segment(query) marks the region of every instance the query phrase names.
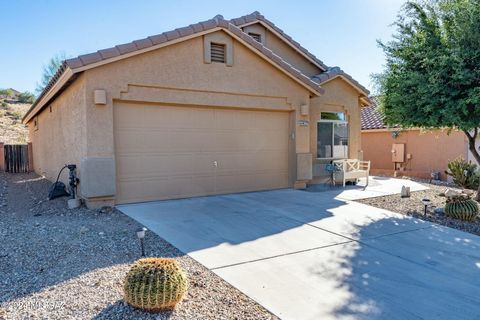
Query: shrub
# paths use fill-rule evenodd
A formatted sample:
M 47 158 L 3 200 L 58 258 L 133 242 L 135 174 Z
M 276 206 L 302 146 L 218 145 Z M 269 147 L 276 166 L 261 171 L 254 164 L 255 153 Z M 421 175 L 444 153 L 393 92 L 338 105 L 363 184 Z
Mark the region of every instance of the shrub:
M 10 98 L 14 96 L 14 93 L 12 89 L 0 89 L 0 95 L 5 97 L 6 98 Z
M 18 101 L 21 103 L 33 103 L 35 99 L 35 96 L 31 93 L 27 91 L 23 92 L 18 95 Z
M 477 165 L 468 160 L 468 162 L 461 158 L 456 158 L 458 159 L 453 160 L 448 163 L 448 170 L 445 171 L 446 174 L 452 176 L 455 184 L 464 188 L 469 189 L 478 189 L 479 184 L 480 180 L 480 176 L 477 169 Z
M 124 284 L 124 298 L 126 302 L 134 307 L 153 312 L 157 311 L 173 309 L 177 303 L 181 301 L 187 289 L 187 280 L 184 272 L 176 260 L 168 258 L 144 258 L 135 262 L 126 276 Z
M 473 221 L 477 217 L 479 209 L 477 202 L 464 195 L 459 195 L 447 199 L 446 205 L 444 211 L 445 211 L 445 215 L 449 217 L 466 221 Z

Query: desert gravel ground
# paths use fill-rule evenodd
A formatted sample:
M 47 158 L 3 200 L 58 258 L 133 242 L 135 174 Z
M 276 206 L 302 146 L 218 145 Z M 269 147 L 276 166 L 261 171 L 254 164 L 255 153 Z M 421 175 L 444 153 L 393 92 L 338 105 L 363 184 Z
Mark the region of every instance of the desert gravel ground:
M 0 319 L 277 319 L 272 314 L 195 261 L 153 233 L 147 233 L 146 240 L 147 256 L 176 257 L 187 272 L 189 279 L 189 289 L 187 297 L 173 312 L 155 313 L 150 314 L 133 309 L 122 301 L 122 283 L 130 263 L 138 259 L 140 251 L 135 232 L 141 225 L 114 209 L 90 210 L 83 208 L 67 210 L 65 198 L 46 201 L 46 195 L 49 182 L 32 174 L 5 174 L 0 171 Z
M 449 227 L 457 229 L 474 234 L 480 235 L 480 219 L 478 218 L 473 222 L 466 222 L 456 219 L 452 219 L 434 212 L 434 208 L 442 208 L 445 206 L 446 198 L 439 195 L 448 187 L 426 183 L 422 183 L 431 189 L 412 192 L 410 198 L 401 198 L 399 194 L 372 198 L 368 199 L 358 200 L 359 202 L 376 207 L 396 212 Z M 427 198 L 431 200 L 431 205 L 428 206 L 427 215 L 424 217 L 424 206 L 421 201 L 423 198 Z M 460 191 L 462 190 L 450 187 L 450 189 Z

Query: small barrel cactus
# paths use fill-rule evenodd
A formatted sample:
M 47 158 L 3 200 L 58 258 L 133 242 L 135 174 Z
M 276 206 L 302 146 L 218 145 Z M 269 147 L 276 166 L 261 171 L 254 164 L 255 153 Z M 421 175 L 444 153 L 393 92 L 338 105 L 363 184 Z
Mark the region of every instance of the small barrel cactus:
M 177 303 L 181 301 L 187 289 L 187 279 L 185 273 L 176 260 L 168 258 L 144 258 L 135 262 L 126 276 L 124 284 L 124 298 L 126 302 L 134 307 L 153 312 L 173 309 Z
M 472 221 L 478 216 L 479 208 L 477 202 L 473 200 L 468 197 L 462 196 L 457 196 L 447 199 L 444 211 L 446 216 L 453 218 L 462 220 L 467 221 Z

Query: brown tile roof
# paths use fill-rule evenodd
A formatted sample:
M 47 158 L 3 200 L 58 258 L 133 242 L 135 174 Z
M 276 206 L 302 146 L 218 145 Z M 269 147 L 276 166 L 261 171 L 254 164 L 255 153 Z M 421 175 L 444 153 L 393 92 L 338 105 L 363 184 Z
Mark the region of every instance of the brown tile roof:
M 253 47 L 307 86 L 320 94 L 324 92 L 317 82 L 314 81 L 270 50 L 246 34 L 238 27 L 230 21 L 224 19 L 222 15 L 217 15 L 212 19 L 187 26 L 135 41 L 110 48 L 100 50 L 96 52 L 82 55 L 65 61 L 26 114 L 23 119 L 25 121 L 41 100 L 53 87 L 68 68 L 72 69 L 77 69 L 105 60 L 113 58 L 150 47 L 197 33 L 210 30 L 219 27 L 229 31 Z M 257 18 L 263 16 L 255 14 Z M 247 18 L 252 19 L 253 17 Z
M 313 77 L 312 76 L 312 80 L 316 82 L 321 85 L 321 84 L 326 82 L 336 77 L 341 76 L 345 78 L 355 86 L 359 89 L 364 92 L 367 97 L 370 93 L 368 89 L 367 89 L 363 86 L 361 84 L 348 74 L 343 71 L 340 67 L 330 67 L 327 71 L 319 74 Z
M 387 126 L 384 122 L 384 117 L 378 110 L 378 106 L 377 106 L 375 97 L 369 99 L 374 103 L 370 106 L 362 108 L 361 113 L 361 130 L 387 129 L 388 128 L 399 128 L 399 125 L 391 126 Z
M 318 66 L 326 71 L 329 68 L 323 62 L 305 48 L 303 47 L 291 37 L 278 27 L 272 22 L 265 18 L 262 14 L 256 11 L 251 14 L 239 17 L 240 18 L 231 19 L 230 22 L 237 26 L 241 26 L 247 24 L 257 21 L 262 21 L 274 30 L 279 34 L 291 44 L 307 56 L 312 60 L 315 61 Z
M 363 108 L 362 107 L 361 114 L 361 130 L 381 129 L 386 128 L 386 127 L 383 121 L 383 116 L 376 110 L 375 106 L 371 106 Z

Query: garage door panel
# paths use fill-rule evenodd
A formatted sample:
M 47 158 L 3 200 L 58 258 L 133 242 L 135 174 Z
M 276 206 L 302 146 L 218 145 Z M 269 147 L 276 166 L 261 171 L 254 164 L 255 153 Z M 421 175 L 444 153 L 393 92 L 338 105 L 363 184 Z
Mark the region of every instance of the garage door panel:
M 258 172 L 254 172 L 231 174 L 218 174 L 216 181 L 217 185 L 221 185 L 224 193 L 241 192 L 256 190 L 265 190 L 279 188 L 284 188 L 287 183 L 288 185 L 288 174 L 280 174 L 269 172 L 256 171 Z
M 168 182 L 169 198 L 177 198 L 197 196 L 208 195 L 215 193 L 215 179 L 212 174 L 209 176 L 198 176 L 193 179 L 189 177 L 183 177 L 171 178 Z
M 216 110 L 215 115 L 214 123 L 216 129 L 223 130 L 240 130 L 247 131 L 255 128 L 255 119 L 256 115 L 251 112 L 241 112 L 229 110 Z
M 239 131 L 220 131 L 216 133 L 216 140 L 215 146 L 216 150 L 232 151 L 243 151 L 241 152 L 260 150 L 260 147 L 256 141 L 256 136 L 253 132 Z
M 288 119 L 284 113 L 276 112 L 272 112 L 268 113 L 261 113 L 256 116 L 254 124 L 255 128 L 263 128 L 263 130 L 269 130 L 283 132 L 285 127 L 288 127 Z
M 127 180 L 121 182 L 117 195 L 124 203 L 131 202 L 139 202 L 159 200 L 175 198 L 182 198 L 187 194 L 190 196 L 198 196 L 212 194 L 214 193 L 214 186 L 215 182 L 213 177 L 200 177 L 194 180 L 187 177 L 171 177 L 169 178 L 162 178 L 149 180 L 145 179 L 141 181 L 135 180 L 136 181 Z
M 226 193 L 282 188 L 288 186 L 288 113 L 256 111 L 231 110 L 214 108 L 202 108 L 116 103 L 114 109 L 115 133 L 115 144 L 117 167 L 117 203 L 122 203 L 146 201 Z
M 117 165 L 119 166 L 119 179 L 125 178 L 129 179 L 136 178 L 163 177 L 167 177 L 173 174 L 188 176 L 203 175 L 212 175 L 214 168 L 211 160 L 212 156 L 208 155 L 178 154 L 143 154 L 138 156 L 132 155 L 118 155 Z
M 171 143 L 171 147 L 168 151 L 175 152 L 211 152 L 216 150 L 216 145 L 215 141 L 216 139 L 214 130 L 184 130 L 182 131 L 177 129 L 171 132 L 168 138 Z
M 257 168 L 255 161 L 257 157 L 254 153 L 234 152 L 229 152 L 225 153 L 216 153 L 215 158 L 218 163 L 217 171 L 234 170 L 252 170 Z
M 132 108 L 128 105 L 120 103 L 115 105 L 115 124 L 117 129 L 126 128 L 143 128 L 145 121 L 144 112 L 144 108 L 141 106 L 137 108 Z

